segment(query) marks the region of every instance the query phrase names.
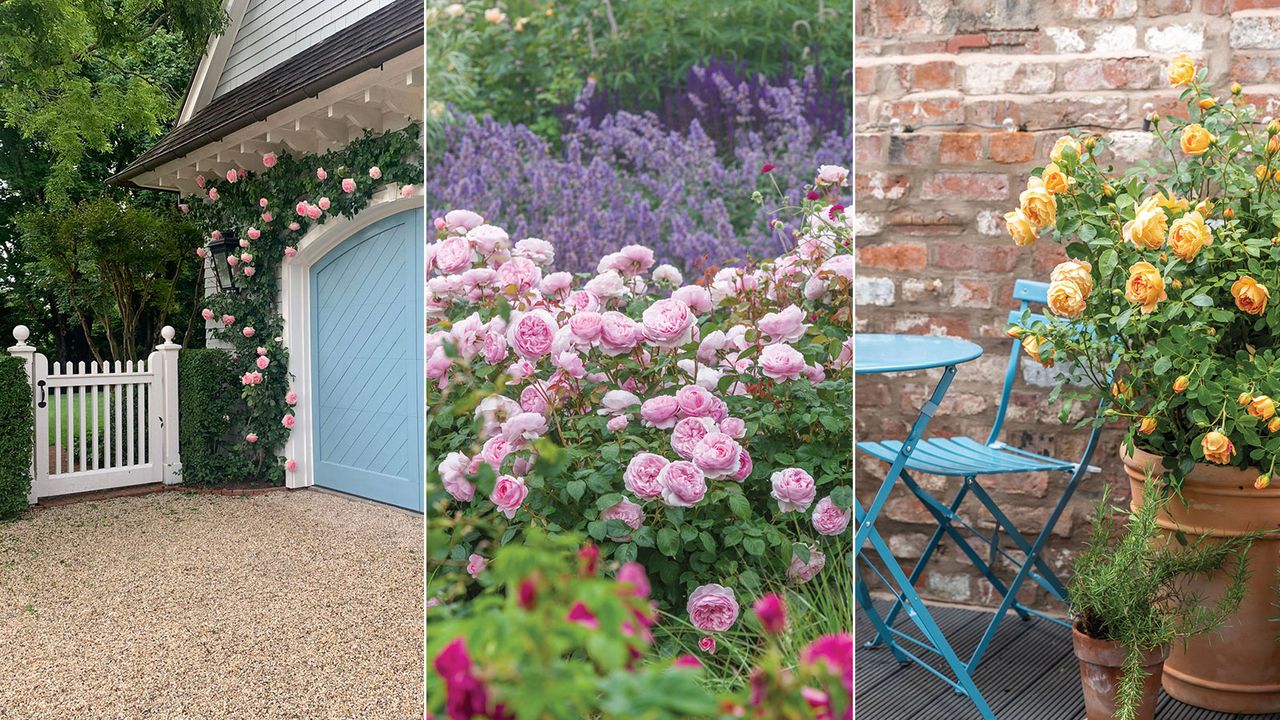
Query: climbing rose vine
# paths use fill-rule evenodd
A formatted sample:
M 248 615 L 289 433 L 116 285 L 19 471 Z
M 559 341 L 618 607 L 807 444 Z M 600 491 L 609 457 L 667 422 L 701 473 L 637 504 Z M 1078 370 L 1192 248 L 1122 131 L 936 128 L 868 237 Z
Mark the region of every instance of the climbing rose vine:
M 686 611 L 695 626 L 710 633 L 732 628 L 739 614 L 738 595 L 774 578 L 803 583 L 821 572 L 827 552 L 845 552 L 851 507 L 851 312 L 853 269 L 851 216 L 838 202 L 848 176 L 844 167 L 823 166 L 798 212 L 805 217 L 789 251 L 769 261 L 716 269 L 688 281 L 671 265 L 657 265 L 652 249 L 634 244 L 601 257 L 593 274 L 554 272 L 556 246 L 539 238 L 515 239 L 474 212 L 455 210 L 435 219 L 436 241 L 427 248 L 429 500 L 434 501 L 433 525 L 454 530 L 444 546 L 459 565 L 478 553 L 482 558 L 529 527 L 584 532 L 617 562 L 641 561 L 656 577 L 655 595 L 672 612 Z
M 217 325 L 211 336 L 227 345 L 241 362 L 242 405 L 235 424 L 243 441 L 239 447 L 253 459 L 253 479 L 281 483 L 285 472 L 297 470 L 297 460 L 278 455 L 295 423 L 294 406 L 304 400 L 289 386 L 288 353 L 282 342 L 283 322 L 277 308 L 281 264 L 296 256 L 298 243 L 313 228 L 336 216 L 351 217 L 370 204 L 374 194 L 389 186 L 406 195 L 413 194 L 422 182 L 420 131 L 416 124 L 377 136 L 369 132 L 340 149 L 321 154 L 267 153 L 261 157 L 261 170 L 231 169 L 223 175 L 203 175 L 196 177 L 197 195 L 183 199 L 179 206 L 207 230 L 212 241 L 233 230 L 240 241 L 240 254 L 227 257 L 240 291 L 216 293 L 206 298 L 202 316 Z M 212 262 L 205 247 L 197 255 Z

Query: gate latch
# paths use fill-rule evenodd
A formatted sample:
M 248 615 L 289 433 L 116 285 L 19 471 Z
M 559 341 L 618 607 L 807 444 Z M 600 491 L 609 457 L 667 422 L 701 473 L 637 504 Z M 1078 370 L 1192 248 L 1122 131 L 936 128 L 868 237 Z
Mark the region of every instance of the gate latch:
M 46 384 L 46 380 L 40 380 L 36 383 L 40 390 L 40 398 L 36 406 L 40 408 L 45 408 L 47 404 L 46 399 L 46 393 L 45 388 Z

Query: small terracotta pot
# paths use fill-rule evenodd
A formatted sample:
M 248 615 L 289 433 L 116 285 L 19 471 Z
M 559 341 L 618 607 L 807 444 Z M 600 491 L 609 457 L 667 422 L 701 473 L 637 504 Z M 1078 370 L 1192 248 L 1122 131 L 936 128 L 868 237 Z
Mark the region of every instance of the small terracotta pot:
M 1113 720 L 1116 716 L 1115 694 L 1118 688 L 1127 651 L 1116 642 L 1091 638 L 1073 627 L 1073 644 L 1079 663 L 1087 720 Z M 1147 674 L 1143 682 L 1143 699 L 1136 713 L 1136 720 L 1154 720 L 1156 706 L 1160 688 L 1164 662 L 1170 650 L 1167 646 L 1161 649 L 1144 653 L 1143 667 Z
M 1176 643 L 1165 667 L 1163 689 L 1175 699 L 1194 706 L 1222 712 L 1248 714 L 1280 712 L 1280 644 L 1277 639 L 1275 579 L 1280 568 L 1280 534 L 1270 534 L 1255 542 L 1248 555 L 1250 575 L 1241 607 L 1217 629 Z M 1197 463 L 1184 480 L 1180 497 L 1170 501 L 1156 519 L 1167 541 L 1179 530 L 1189 536 L 1208 534 L 1211 542 L 1257 530 L 1273 530 L 1280 519 L 1280 488 L 1254 489 L 1253 484 L 1259 470 Z M 1156 477 L 1165 471 L 1161 457 L 1136 449 L 1132 456 L 1120 450 L 1130 482 L 1133 508 L 1141 504 L 1144 478 L 1149 470 Z M 1214 605 L 1222 595 L 1226 582 L 1224 571 L 1192 579 L 1187 586 L 1202 595 L 1204 605 Z

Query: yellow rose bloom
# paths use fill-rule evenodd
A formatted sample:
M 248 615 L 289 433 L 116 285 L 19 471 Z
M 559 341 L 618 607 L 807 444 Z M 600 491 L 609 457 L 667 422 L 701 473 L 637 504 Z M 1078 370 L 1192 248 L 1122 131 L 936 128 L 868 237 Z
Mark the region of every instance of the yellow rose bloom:
M 1164 210 L 1159 205 L 1158 197 L 1152 196 L 1143 201 L 1136 210 L 1134 219 L 1126 223 L 1122 228 L 1122 237 L 1140 248 L 1157 249 L 1164 245 L 1168 224 L 1168 220 Z
M 1201 155 L 1207 151 L 1211 143 L 1215 140 L 1214 136 L 1199 124 L 1190 124 L 1183 129 L 1180 139 L 1180 147 L 1185 154 L 1193 157 Z
M 1082 295 L 1087 298 L 1093 290 L 1093 281 L 1091 273 L 1092 267 L 1089 262 L 1075 259 L 1071 259 L 1057 265 L 1050 274 L 1050 282 L 1056 282 L 1065 281 L 1074 283 L 1079 289 Z
M 1072 281 L 1055 281 L 1050 283 L 1047 293 L 1047 303 L 1049 308 L 1055 315 L 1067 319 L 1074 319 L 1079 318 L 1085 309 L 1086 299 L 1080 288 Z
M 1157 428 L 1157 422 L 1155 418 L 1148 416 L 1142 418 L 1138 429 L 1139 434 L 1150 435 Z
M 1269 291 L 1265 286 L 1258 284 L 1252 277 L 1245 276 L 1238 279 L 1231 287 L 1231 292 L 1239 309 L 1244 312 L 1253 315 L 1260 315 L 1265 311 L 1269 296 Z
M 1042 170 L 1041 180 L 1046 190 L 1052 193 L 1057 194 L 1068 192 L 1073 184 L 1076 182 L 1075 179 L 1063 173 L 1056 163 L 1051 163 Z
M 1253 397 L 1247 409 L 1248 414 L 1265 421 L 1270 419 L 1275 416 L 1276 410 L 1274 401 L 1266 395 Z
M 1165 290 L 1165 283 L 1157 268 L 1148 262 L 1140 261 L 1129 268 L 1130 276 L 1126 282 L 1125 296 L 1130 302 L 1139 303 L 1142 314 L 1148 314 L 1155 310 L 1157 303 L 1167 297 Z
M 1235 449 L 1230 439 L 1219 431 L 1211 431 L 1202 438 L 1201 444 L 1205 459 L 1212 463 L 1224 465 L 1229 463 L 1235 453 Z
M 1196 71 L 1196 67 L 1194 61 L 1190 55 L 1186 54 L 1181 54 L 1173 59 L 1167 69 L 1167 78 L 1170 85 L 1175 87 L 1188 84 L 1195 79 Z
M 1042 359 L 1040 352 L 1040 343 L 1044 340 L 1041 337 L 1029 334 L 1025 334 L 1021 339 L 1021 343 L 1023 348 L 1032 359 L 1040 363 L 1047 368 L 1052 367 L 1054 364 L 1052 357 Z
M 1004 215 L 1008 233 L 1018 246 L 1029 246 L 1034 244 L 1038 237 L 1038 229 L 1020 208 Z
M 1027 190 L 1023 191 L 1019 196 L 1020 208 L 1024 214 L 1037 229 L 1052 226 L 1056 220 L 1056 200 L 1051 192 L 1047 190 L 1042 179 L 1033 177 L 1028 180 Z
M 1181 212 L 1186 210 L 1189 206 L 1189 202 L 1186 198 L 1180 199 L 1176 198 L 1173 194 L 1166 194 L 1162 192 L 1156 195 L 1158 203 L 1161 207 L 1174 212 Z
M 1050 158 L 1053 163 L 1057 163 L 1061 162 L 1063 151 L 1066 148 L 1070 147 L 1078 158 L 1081 154 L 1082 148 L 1079 142 L 1073 136 L 1061 136 L 1055 143 L 1050 152 Z
M 1184 261 L 1191 262 L 1203 247 L 1212 243 L 1212 234 L 1203 217 L 1199 212 L 1193 211 L 1175 220 L 1169 228 L 1168 241 L 1173 254 Z

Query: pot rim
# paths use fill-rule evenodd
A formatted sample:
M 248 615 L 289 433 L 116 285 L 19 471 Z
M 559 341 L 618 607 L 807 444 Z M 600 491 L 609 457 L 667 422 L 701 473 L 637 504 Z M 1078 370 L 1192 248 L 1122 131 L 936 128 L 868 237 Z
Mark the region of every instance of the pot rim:
M 1127 652 L 1126 648 L 1116 641 L 1095 638 L 1081 631 L 1078 622 L 1074 622 L 1072 626 L 1073 640 L 1073 649 L 1078 659 L 1089 664 L 1107 667 L 1122 667 L 1124 656 Z M 1150 668 L 1161 665 L 1168 659 L 1172 646 L 1170 642 L 1160 648 L 1143 652 L 1143 668 Z M 1115 653 L 1119 658 L 1114 664 L 1101 657 L 1102 653 Z M 1082 647 L 1088 648 L 1093 645 L 1099 652 L 1085 654 L 1080 652 Z
M 1263 472 L 1259 469 L 1248 467 L 1227 466 L 1198 462 L 1186 479 L 1186 484 L 1192 484 L 1207 492 L 1213 489 L 1220 489 L 1232 495 L 1238 495 L 1241 488 L 1247 489 L 1247 495 L 1258 498 L 1280 498 L 1280 486 L 1273 485 L 1260 491 L 1252 487 L 1254 480 Z M 1159 471 L 1153 474 L 1159 475 L 1169 470 L 1164 464 L 1164 457 L 1141 449 L 1135 446 L 1131 454 L 1122 442 L 1119 451 L 1120 460 L 1128 468 L 1134 470 L 1144 470 L 1148 468 Z M 1141 484 L 1139 480 L 1131 476 L 1130 481 Z

